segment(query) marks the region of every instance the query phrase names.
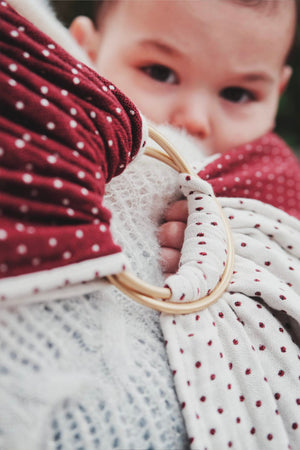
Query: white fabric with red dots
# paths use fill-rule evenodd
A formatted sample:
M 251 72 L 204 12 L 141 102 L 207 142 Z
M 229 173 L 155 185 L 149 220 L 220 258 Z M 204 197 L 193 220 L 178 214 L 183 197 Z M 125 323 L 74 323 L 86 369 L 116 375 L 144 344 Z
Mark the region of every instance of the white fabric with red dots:
M 184 237 L 184 242 L 181 251 L 180 266 L 177 273 L 167 278 L 165 285 L 171 289 L 172 295 L 170 301 L 179 302 L 191 302 L 207 295 L 214 289 L 220 280 L 224 271 L 227 255 L 227 244 L 224 220 L 220 215 L 220 208 L 214 195 L 211 185 L 207 182 L 195 175 L 180 174 L 179 179 L 180 189 L 187 199 L 189 215 Z
M 300 403 L 299 379 L 300 373 L 299 355 L 300 289 L 300 221 L 273 207 L 251 199 L 241 199 L 219 198 L 231 225 L 236 252 L 234 273 L 229 286 L 218 302 L 201 312 L 184 316 L 161 315 L 161 322 L 171 367 L 189 438 L 192 449 L 219 449 L 232 448 L 253 450 L 270 449 L 298 449 L 300 445 L 299 407 Z

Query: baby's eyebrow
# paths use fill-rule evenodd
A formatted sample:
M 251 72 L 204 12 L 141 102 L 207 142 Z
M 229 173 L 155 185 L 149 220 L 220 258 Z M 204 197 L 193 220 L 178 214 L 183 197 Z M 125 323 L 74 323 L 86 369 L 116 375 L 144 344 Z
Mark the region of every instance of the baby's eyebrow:
M 254 73 L 249 73 L 243 74 L 241 75 L 241 79 L 246 82 L 260 82 L 271 83 L 274 81 L 274 77 L 270 74 L 265 72 L 256 72 L 258 73 L 252 72 Z
M 149 48 L 154 48 L 168 55 L 175 56 L 181 56 L 182 54 L 178 49 L 169 44 L 159 40 L 153 39 L 145 39 L 138 42 L 138 45 L 144 48 L 148 47 Z

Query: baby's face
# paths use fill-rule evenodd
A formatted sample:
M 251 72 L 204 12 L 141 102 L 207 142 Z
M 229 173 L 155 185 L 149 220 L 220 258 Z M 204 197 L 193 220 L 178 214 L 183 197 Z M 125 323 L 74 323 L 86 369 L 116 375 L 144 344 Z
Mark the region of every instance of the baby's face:
M 268 12 L 259 8 L 242 6 L 228 0 L 140 1 L 118 1 L 111 9 L 100 30 L 91 31 L 85 42 L 94 44 L 88 48 L 99 73 L 114 83 L 130 97 L 145 116 L 157 123 L 168 123 L 185 129 L 200 141 L 210 153 L 223 152 L 259 137 L 273 128 L 279 98 L 289 78 L 291 69 L 283 64 L 292 38 L 293 18 L 293 8 L 280 8 L 280 12 Z

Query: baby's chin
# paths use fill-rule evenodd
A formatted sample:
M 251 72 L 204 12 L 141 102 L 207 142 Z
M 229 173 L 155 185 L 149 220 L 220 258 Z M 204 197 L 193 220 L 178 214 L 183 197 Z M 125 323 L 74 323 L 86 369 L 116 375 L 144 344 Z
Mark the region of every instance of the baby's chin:
M 177 128 L 168 124 L 155 124 L 147 121 L 152 125 L 161 133 L 165 136 L 167 140 L 171 143 L 180 154 L 188 163 L 192 165 L 196 161 L 202 161 L 206 156 L 210 156 L 213 152 L 206 148 L 201 141 L 192 136 L 193 135 L 188 134 L 186 130 Z

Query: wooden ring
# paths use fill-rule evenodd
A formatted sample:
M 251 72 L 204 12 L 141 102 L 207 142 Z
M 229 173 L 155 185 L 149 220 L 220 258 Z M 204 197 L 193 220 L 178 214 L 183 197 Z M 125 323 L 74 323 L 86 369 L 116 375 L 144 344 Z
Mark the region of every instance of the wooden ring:
M 227 258 L 223 274 L 219 282 L 209 295 L 203 297 L 191 302 L 177 303 L 169 301 L 172 294 L 170 289 L 156 286 L 149 284 L 127 271 L 108 276 L 107 279 L 120 290 L 139 303 L 161 312 L 171 314 L 187 314 L 199 311 L 207 307 L 219 299 L 226 289 L 230 281 L 232 275 L 234 262 L 234 246 L 230 226 L 220 204 L 214 195 L 214 198 L 219 208 L 221 217 L 225 225 L 227 244 Z M 190 167 L 179 154 L 175 148 L 167 141 L 167 139 L 151 126 L 149 126 L 149 137 L 159 145 L 165 152 L 147 146 L 146 154 L 163 162 L 179 172 L 194 175 L 194 173 Z

